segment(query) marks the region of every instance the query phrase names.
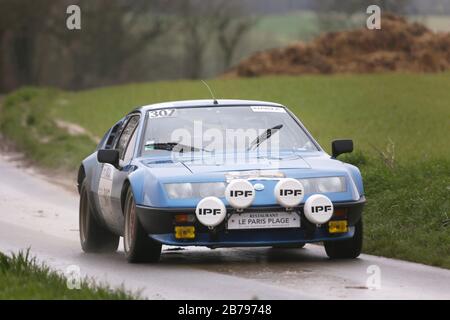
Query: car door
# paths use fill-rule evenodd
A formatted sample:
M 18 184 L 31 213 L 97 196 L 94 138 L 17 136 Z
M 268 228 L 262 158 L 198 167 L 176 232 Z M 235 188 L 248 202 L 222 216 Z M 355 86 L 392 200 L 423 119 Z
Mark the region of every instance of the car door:
M 108 192 L 109 188 L 108 183 L 107 185 L 103 179 L 101 189 L 99 184 L 101 175 L 105 177 L 107 176 L 106 170 L 104 164 L 98 162 L 95 157 L 96 164 L 93 168 L 90 183 L 90 193 L 92 197 L 92 203 L 95 207 L 96 211 L 100 216 L 99 218 L 106 223 L 106 222 L 103 216 L 103 212 L 102 207 L 106 206 L 104 195 Z M 97 146 L 96 151 L 100 149 L 111 149 L 113 148 L 122 128 L 125 121 L 125 118 L 117 122 L 114 126 L 110 128 Z
M 109 164 L 103 164 L 98 185 L 98 196 L 100 209 L 106 223 L 114 230 L 118 233 L 121 233 L 123 229 L 123 217 L 121 205 L 121 193 L 123 184 L 129 172 L 130 168 L 129 164 L 132 159 L 135 145 L 136 145 L 137 136 L 140 114 L 133 114 L 128 116 L 122 129 L 119 137 L 115 143 L 114 148 L 119 151 L 119 169 Z

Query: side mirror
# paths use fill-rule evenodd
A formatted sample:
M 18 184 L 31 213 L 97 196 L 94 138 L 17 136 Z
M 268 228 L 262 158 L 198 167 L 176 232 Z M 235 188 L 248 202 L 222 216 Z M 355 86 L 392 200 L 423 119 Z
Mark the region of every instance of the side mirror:
M 119 151 L 114 149 L 102 149 L 97 151 L 97 158 L 98 162 L 103 163 L 107 163 L 112 165 L 117 168 L 119 165 Z
M 347 153 L 351 153 L 353 150 L 353 142 L 354 141 L 346 139 L 348 140 L 336 140 L 332 141 L 332 158 L 335 158 L 341 154 Z

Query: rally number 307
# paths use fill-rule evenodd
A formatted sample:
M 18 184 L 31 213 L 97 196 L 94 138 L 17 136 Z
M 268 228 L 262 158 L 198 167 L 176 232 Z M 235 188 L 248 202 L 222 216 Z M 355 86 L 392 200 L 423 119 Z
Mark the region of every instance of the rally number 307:
M 158 110 L 153 110 L 149 111 L 149 118 L 156 118 L 171 117 L 175 115 L 175 109 L 162 109 Z

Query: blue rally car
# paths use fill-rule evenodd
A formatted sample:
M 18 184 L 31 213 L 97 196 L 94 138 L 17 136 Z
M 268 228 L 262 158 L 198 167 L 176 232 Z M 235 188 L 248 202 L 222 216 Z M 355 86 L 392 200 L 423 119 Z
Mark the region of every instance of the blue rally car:
M 362 212 L 365 200 L 361 175 L 357 167 L 335 159 L 342 153 L 353 152 L 352 140 L 336 140 L 332 142 L 332 156 L 328 155 L 319 145 L 298 119 L 285 106 L 271 102 L 238 100 L 193 100 L 162 103 L 137 108 L 111 127 L 100 142 L 95 152 L 83 160 L 78 172 L 80 239 L 84 252 L 109 252 L 117 250 L 120 237 L 124 237 L 124 249 L 128 262 L 156 262 L 160 258 L 162 244 L 178 246 L 235 247 L 269 246 L 278 247 L 302 247 L 305 243 L 322 242 L 329 258 L 356 258 L 361 252 L 363 231 Z

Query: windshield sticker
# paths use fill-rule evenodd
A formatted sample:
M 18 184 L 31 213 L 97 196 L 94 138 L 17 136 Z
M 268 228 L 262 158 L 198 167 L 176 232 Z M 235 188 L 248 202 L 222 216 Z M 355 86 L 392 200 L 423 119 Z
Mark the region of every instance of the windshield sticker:
M 149 111 L 149 118 L 153 119 L 156 118 L 174 117 L 176 114 L 176 109 L 161 109 L 159 110 L 153 110 Z
M 286 113 L 285 109 L 281 107 L 267 106 L 252 106 L 251 108 L 253 112 L 269 112 L 282 113 Z

